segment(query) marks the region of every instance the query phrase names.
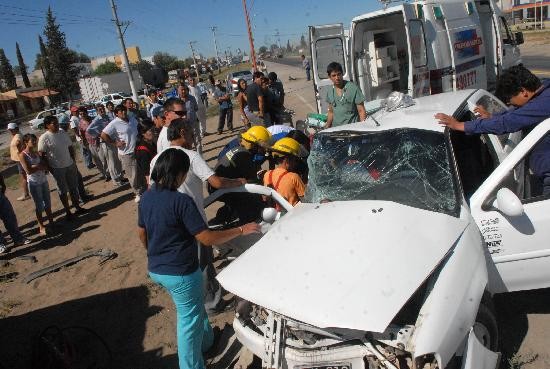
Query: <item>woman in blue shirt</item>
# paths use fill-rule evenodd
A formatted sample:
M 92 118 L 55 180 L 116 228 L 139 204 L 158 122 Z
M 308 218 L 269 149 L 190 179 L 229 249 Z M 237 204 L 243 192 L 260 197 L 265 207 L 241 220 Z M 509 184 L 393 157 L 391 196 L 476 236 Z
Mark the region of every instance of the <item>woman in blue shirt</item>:
M 180 369 L 203 369 L 204 365 L 202 353 L 208 350 L 213 342 L 213 333 L 203 304 L 202 275 L 199 267 L 197 239 L 203 245 L 221 244 L 238 236 L 260 232 L 260 226 L 255 223 L 249 223 L 242 226 L 220 231 L 210 231 L 204 221 L 191 197 L 176 190 L 184 182 L 190 163 L 187 154 L 180 150 L 166 150 L 159 157 L 150 176 L 156 184 L 142 195 L 138 213 L 138 233 L 141 241 L 147 250 L 149 276 L 156 282 L 168 290 L 176 306 L 177 316 L 177 330 L 179 365 Z

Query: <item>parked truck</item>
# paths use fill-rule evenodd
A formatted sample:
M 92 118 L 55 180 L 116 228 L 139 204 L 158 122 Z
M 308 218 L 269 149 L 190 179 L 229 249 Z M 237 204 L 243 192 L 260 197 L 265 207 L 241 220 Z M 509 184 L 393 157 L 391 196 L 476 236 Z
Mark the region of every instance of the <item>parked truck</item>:
M 368 101 L 383 99 L 392 91 L 399 91 L 417 97 L 449 91 L 471 88 L 482 88 L 494 92 L 497 79 L 502 70 L 521 62 L 519 47 L 523 42 L 522 32 L 512 33 L 494 0 L 438 0 L 406 3 L 361 15 L 352 19 L 348 37 L 344 32 L 343 24 L 309 26 L 309 33 L 315 90 L 319 112 L 326 113 L 325 91 L 333 86 L 325 71 L 330 62 L 337 61 L 344 67 L 344 78 L 356 82 L 361 88 Z
M 122 92 L 130 95 L 131 91 L 128 76 L 125 72 L 119 72 L 106 75 L 93 77 L 80 78 L 79 83 L 82 99 L 87 102 L 94 102 L 100 99 L 104 96 L 110 94 Z M 140 90 L 144 88 L 144 84 L 142 78 L 138 73 L 134 73 L 134 84 L 137 90 Z

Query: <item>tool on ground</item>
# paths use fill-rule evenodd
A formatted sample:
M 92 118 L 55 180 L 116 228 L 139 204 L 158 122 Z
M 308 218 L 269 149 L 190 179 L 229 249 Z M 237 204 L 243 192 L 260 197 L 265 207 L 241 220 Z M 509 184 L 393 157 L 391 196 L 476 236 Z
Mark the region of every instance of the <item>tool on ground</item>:
M 99 249 L 97 250 L 92 250 L 75 257 L 42 269 L 41 269 L 30 274 L 25 278 L 24 277 L 23 282 L 28 283 L 35 279 L 36 279 L 47 274 L 55 272 L 64 267 L 69 266 L 89 257 L 98 256 L 100 257 L 99 265 L 101 265 L 107 261 L 115 258 L 118 255 L 110 249 Z

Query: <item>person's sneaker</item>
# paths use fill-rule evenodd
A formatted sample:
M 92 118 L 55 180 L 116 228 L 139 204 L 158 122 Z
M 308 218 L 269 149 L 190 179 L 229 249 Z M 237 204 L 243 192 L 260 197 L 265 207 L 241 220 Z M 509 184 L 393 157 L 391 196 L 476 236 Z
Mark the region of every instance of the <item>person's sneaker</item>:
M 122 177 L 120 180 L 120 182 L 125 183 L 129 183 L 129 179 L 125 177 Z
M 79 207 L 75 210 L 74 214 L 77 214 L 78 215 L 87 213 L 89 210 L 90 209 L 81 208 L 83 207 Z
M 24 239 L 18 242 L 14 243 L 17 246 L 28 245 L 28 244 L 32 243 L 32 240 L 25 238 Z
M 120 187 L 125 185 L 126 184 L 120 181 L 116 181 L 116 179 L 113 183 L 114 187 Z
M 136 195 L 134 201 L 135 203 L 139 203 L 141 198 L 140 195 Z
M 2 254 L 6 252 L 7 250 L 7 246 L 3 244 L 0 244 L 0 254 Z
M 106 176 L 105 178 L 105 182 L 107 182 L 111 181 L 111 177 L 110 176 Z
M 23 195 L 19 197 L 15 200 L 21 201 L 24 201 L 30 199 L 30 196 L 26 195 Z

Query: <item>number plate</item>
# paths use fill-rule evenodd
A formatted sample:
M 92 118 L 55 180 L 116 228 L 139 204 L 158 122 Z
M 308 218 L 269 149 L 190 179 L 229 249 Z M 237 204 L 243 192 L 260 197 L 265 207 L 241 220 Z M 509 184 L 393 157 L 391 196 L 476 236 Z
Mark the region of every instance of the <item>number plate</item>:
M 336 364 L 317 365 L 307 366 L 295 366 L 294 369 L 352 369 L 351 364 L 343 363 L 340 363 Z

